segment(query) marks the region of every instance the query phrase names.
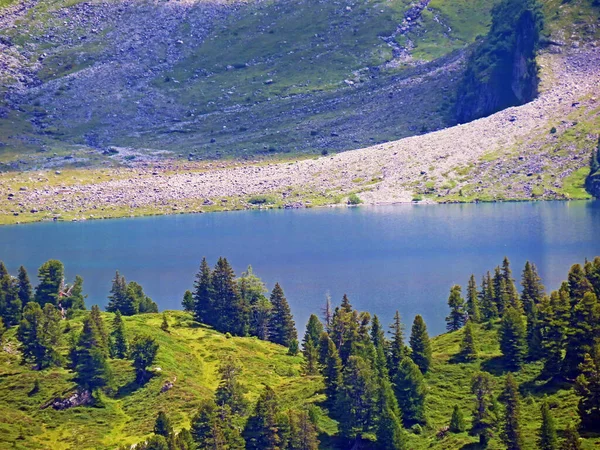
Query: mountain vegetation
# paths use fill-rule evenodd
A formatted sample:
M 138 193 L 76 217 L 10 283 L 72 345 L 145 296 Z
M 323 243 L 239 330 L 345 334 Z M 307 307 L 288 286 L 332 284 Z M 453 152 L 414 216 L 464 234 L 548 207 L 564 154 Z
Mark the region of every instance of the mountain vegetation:
M 600 376 L 597 347 L 600 336 L 600 258 L 572 267 L 560 289 L 547 296 L 533 265 L 528 262 L 522 274 L 522 292 L 517 291 L 508 259 L 469 296 L 469 308 L 480 310 L 480 318 L 468 316 L 457 285 L 450 290 L 450 319 L 460 310 L 465 320 L 450 320 L 451 331 L 430 339 L 422 317 L 416 317 L 406 346 L 401 319 L 397 312 L 388 338 L 378 317 L 354 310 L 347 296 L 322 321 L 311 315 L 302 340 L 303 353 L 294 352 L 295 327 L 281 287 L 276 285 L 268 301 L 265 287 L 251 269 L 236 278 L 225 259 L 221 258 L 212 271 L 204 259 L 196 278 L 194 307 L 206 313 L 228 293 L 230 308 L 222 313 L 234 317 L 254 317 L 267 314 L 265 335 L 249 319 L 245 326 L 226 320 L 218 323 L 219 331 L 197 319 L 195 310 L 124 315 L 119 311 L 102 313 L 98 307 L 60 310 L 50 292 L 45 305 L 30 301 L 19 310 L 19 321 L 2 331 L 0 410 L 0 442 L 18 448 L 129 448 L 133 443 L 144 449 L 246 448 L 327 449 L 351 447 L 397 449 L 482 447 L 520 449 L 593 448 L 598 442 Z M 62 266 L 54 262 L 42 265 L 40 285 L 50 285 L 46 268 Z M 540 352 L 532 351 L 529 335 L 539 335 Z M 2 308 L 3 323 L 10 323 L 13 312 Z M 271 307 L 254 311 L 262 297 Z M 4 282 L 1 297 L 16 289 Z M 25 279 L 22 269 L 18 276 L 4 275 L 11 280 Z

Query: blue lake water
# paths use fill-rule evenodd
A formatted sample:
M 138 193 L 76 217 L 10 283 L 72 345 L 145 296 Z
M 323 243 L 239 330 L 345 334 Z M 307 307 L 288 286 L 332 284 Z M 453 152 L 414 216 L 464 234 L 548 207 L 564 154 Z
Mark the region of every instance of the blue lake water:
M 395 310 L 399 310 L 408 329 L 415 314 L 423 314 L 431 334 L 443 333 L 448 293 L 452 283 L 465 286 L 471 273 L 475 273 L 479 282 L 483 272 L 499 265 L 505 255 L 510 257 L 517 280 L 526 260 L 536 263 L 547 288 L 556 289 L 572 264 L 600 254 L 600 202 L 550 202 L 453 205 L 415 205 L 297 210 L 253 211 L 95 221 L 75 223 L 45 223 L 0 227 L 0 258 L 14 274 L 21 263 L 27 267 L 33 282 L 39 265 L 48 259 L 59 259 L 65 263 L 68 283 L 78 274 L 83 276 L 88 306 L 95 304 L 105 305 L 115 270 L 140 283 L 161 309 L 179 309 L 184 290 L 190 289 L 203 255 L 213 266 L 219 256 L 227 257 L 238 274 L 250 263 L 271 289 L 278 280 L 284 289 L 299 328 L 303 328 L 310 313 L 320 311 L 328 291 L 336 304 L 346 292 L 355 308 L 377 314 L 386 323 L 390 322 Z

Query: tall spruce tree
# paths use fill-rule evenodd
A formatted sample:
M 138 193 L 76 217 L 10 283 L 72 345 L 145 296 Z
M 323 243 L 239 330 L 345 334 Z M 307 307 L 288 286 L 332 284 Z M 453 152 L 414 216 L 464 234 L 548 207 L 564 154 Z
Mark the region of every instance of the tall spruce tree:
M 402 323 L 399 311 L 395 311 L 393 324 L 390 326 L 392 338 L 389 344 L 388 357 L 388 367 L 392 379 L 395 374 L 399 365 L 406 353 L 406 349 L 404 341 L 404 326 Z
M 569 294 L 573 305 L 583 298 L 586 293 L 594 292 L 593 286 L 587 278 L 584 270 L 580 264 L 576 264 L 571 267 L 568 276 Z
M 18 277 L 17 275 L 18 283 L 18 296 L 20 300 L 22 305 L 26 305 L 28 303 L 33 300 L 33 289 L 27 272 L 24 266 L 20 266 L 18 272 Z
M 475 341 L 473 325 L 471 321 L 469 320 L 464 328 L 463 334 L 459 349 L 458 358 L 462 361 L 468 362 L 477 359 L 477 346 Z
M 39 283 L 36 288 L 35 293 L 35 301 L 43 307 L 46 303 L 50 303 L 57 307 L 58 304 L 60 289 L 62 285 L 64 277 L 64 267 L 61 261 L 55 260 L 48 260 L 39 268 L 38 275 Z
M 310 337 L 306 343 L 305 343 L 303 348 L 304 362 L 304 373 L 307 375 L 317 375 L 319 372 L 319 355 L 317 347 L 313 343 L 313 341 Z
M 472 274 L 469 280 L 467 290 L 466 311 L 468 315 L 469 320 L 475 323 L 481 322 L 482 315 L 480 310 L 479 297 L 475 275 Z
M 579 365 L 583 363 L 586 354 L 594 354 L 594 348 L 600 337 L 600 305 L 594 293 L 589 291 L 576 303 L 572 312 L 569 330 L 567 340 L 565 357 L 563 363 L 563 375 L 571 379 L 576 378 L 579 373 Z
M 148 366 L 152 365 L 157 354 L 159 346 L 154 337 L 142 335 L 136 337 L 131 341 L 130 352 L 132 362 L 136 375 L 136 381 L 139 383 L 144 383 L 148 378 Z
M 499 313 L 497 305 L 495 301 L 496 295 L 494 291 L 494 286 L 492 278 L 489 270 L 486 275 L 482 279 L 481 290 L 479 294 L 480 303 L 482 316 L 487 321 L 497 318 Z
M 63 308 L 67 309 L 70 314 L 75 310 L 85 310 L 85 299 L 88 296 L 83 294 L 83 279 L 80 275 L 76 275 L 73 285 L 69 289 L 70 293 L 61 299 L 61 304 Z
M 450 295 L 448 299 L 448 305 L 450 309 L 450 313 L 446 318 L 446 327 L 449 332 L 456 331 L 463 327 L 466 319 L 465 301 L 461 294 L 461 287 L 455 284 L 450 291 Z
M 247 306 L 240 294 L 235 279 L 235 274 L 227 259 L 220 257 L 211 275 L 212 287 L 212 302 L 216 316 L 215 328 L 223 333 L 228 332 L 235 335 L 244 336 L 248 334 L 249 330 L 249 312 Z
M 503 394 L 503 402 L 505 406 L 505 412 L 502 433 L 502 439 L 508 450 L 521 450 L 524 446 L 524 440 L 520 425 L 520 396 L 517 383 L 512 374 L 510 372 L 506 378 L 506 382 Z
M 528 318 L 534 313 L 536 305 L 540 303 L 544 295 L 544 287 L 535 265 L 527 261 L 523 271 L 521 284 L 523 288 L 521 299 L 525 313 Z
M 318 450 L 319 446 L 318 434 L 316 428 L 310 419 L 309 414 L 305 411 L 294 411 L 290 410 L 288 413 L 289 431 L 289 438 L 285 441 L 286 447 L 290 450 Z
M 277 282 L 271 294 L 270 300 L 273 307 L 270 322 L 270 333 L 269 340 L 273 342 L 284 346 L 289 347 L 293 340 L 297 340 L 297 333 L 289 305 L 282 289 L 280 285 Z
M 394 391 L 399 407 L 402 412 L 402 418 L 404 425 L 408 427 L 417 424 L 426 424 L 425 410 L 426 388 L 423 376 L 418 366 L 414 363 L 410 357 L 405 356 L 401 362 L 393 380 Z
M 113 358 L 123 359 L 127 358 L 128 354 L 128 345 L 126 336 L 125 327 L 120 311 L 116 311 L 112 324 L 113 329 L 110 336 L 110 353 Z
M 389 408 L 385 408 L 380 414 L 376 432 L 377 442 L 378 447 L 382 450 L 403 450 L 407 448 L 406 439 L 401 424 L 401 422 L 394 412 Z
M 173 427 L 170 420 L 167 415 L 164 411 L 160 411 L 156 418 L 154 427 L 153 432 L 157 435 L 163 436 L 168 441 L 170 437 L 174 432 Z
M 575 389 L 580 398 L 578 405 L 578 410 L 580 418 L 580 428 L 587 432 L 600 432 L 600 364 L 597 362 L 600 361 L 600 357 L 597 356 L 595 361 L 589 354 L 586 354 L 580 368 L 581 373 L 576 380 Z
M 233 414 L 244 416 L 248 408 L 248 402 L 244 396 L 246 390 L 239 380 L 239 377 L 242 372 L 242 365 L 232 358 L 226 358 L 219 368 L 220 382 L 215 394 L 215 400 L 218 406 L 222 407 L 227 406 Z
M 527 354 L 526 329 L 521 314 L 515 308 L 509 307 L 504 313 L 499 330 L 499 336 L 500 348 L 504 357 L 506 366 L 511 370 L 519 370 L 523 364 Z
M 493 409 L 494 400 L 493 393 L 493 378 L 486 372 L 480 372 L 473 376 L 471 387 L 471 391 L 475 396 L 475 409 L 473 415 L 472 427 L 469 433 L 475 436 L 479 436 L 479 443 L 485 448 L 494 432 L 496 421 Z
M 519 296 L 515 283 L 515 281 L 512 276 L 512 271 L 510 267 L 510 262 L 506 256 L 503 261 L 502 268 L 502 276 L 504 280 L 506 288 L 506 298 L 508 302 L 507 306 L 508 305 L 512 307 L 518 311 L 522 311 L 523 307 L 521 302 Z
M 333 310 L 331 304 L 331 297 L 329 293 L 326 293 L 326 298 L 324 307 L 322 309 L 324 325 L 327 332 L 330 332 L 330 328 L 333 315 Z
M 249 418 L 243 432 L 243 436 L 246 442 L 246 450 L 279 450 L 282 443 L 282 439 L 280 431 L 279 412 L 278 400 L 274 392 L 269 386 L 265 386 L 265 388 L 259 397 L 253 413 Z
M 307 324 L 305 334 L 303 340 L 303 344 L 305 347 L 309 340 L 312 341 L 313 346 L 318 350 L 321 334 L 323 333 L 324 329 L 323 325 L 315 314 L 311 314 L 311 315 Z
M 197 275 L 194 284 L 194 291 L 193 295 L 194 305 L 194 314 L 195 320 L 213 326 L 217 323 L 217 317 L 212 296 L 213 292 L 211 276 L 212 278 L 211 270 L 205 257 L 203 258 Z
M 93 305 L 90 311 L 90 317 L 95 324 L 98 331 L 101 342 L 100 344 L 103 352 L 107 355 L 109 354 L 109 336 L 104 324 L 100 310 L 98 305 Z
M 106 308 L 107 311 L 112 312 L 119 311 L 122 315 L 129 316 L 137 314 L 139 310 L 139 306 L 134 303 L 133 299 L 128 292 L 128 287 L 124 276 L 122 276 L 117 270 L 114 279 L 113 279 L 109 297 L 108 296 L 109 302 Z
M 432 354 L 431 345 L 425 322 L 421 316 L 417 315 L 414 320 L 411 331 L 411 335 L 409 340 L 412 351 L 411 358 L 424 375 L 429 370 L 432 359 Z
M 18 281 L 7 274 L 4 274 L 0 279 L 0 316 L 4 321 L 7 326 L 12 326 L 17 324 L 21 321 L 22 305 L 23 305 L 19 296 L 19 288 Z
M 502 316 L 508 307 L 510 303 L 508 291 L 506 284 L 506 280 L 501 271 L 500 267 L 498 265 L 494 270 L 494 276 L 493 274 L 492 284 L 494 295 L 494 302 L 496 306 L 500 316 Z
M 454 405 L 452 414 L 449 426 L 449 431 L 453 433 L 461 433 L 466 430 L 466 426 L 463 414 L 461 410 L 458 405 Z
M 213 449 L 244 450 L 245 446 L 235 419 L 229 411 L 227 407 L 220 407 L 211 399 L 202 401 L 198 411 L 192 419 L 190 433 L 196 445 L 192 448 L 205 449 Z
M 186 290 L 184 294 L 182 302 L 182 306 L 185 312 L 194 312 L 194 300 L 192 292 L 190 290 Z
M 83 329 L 79 337 L 76 348 L 73 364 L 76 374 L 76 380 L 79 385 L 85 389 L 93 390 L 106 386 L 112 379 L 112 373 L 107 360 L 107 355 L 104 342 L 96 322 L 90 313 L 84 320 Z
M 550 411 L 548 400 L 544 399 L 540 408 L 541 414 L 541 425 L 538 434 L 538 446 L 539 450 L 559 450 L 555 421 Z
M 560 290 L 551 293 L 550 299 L 543 299 L 540 308 L 540 319 L 544 331 L 543 334 L 542 347 L 544 354 L 544 367 L 543 372 L 546 376 L 551 377 L 557 376 L 562 372 L 563 364 L 563 355 L 566 343 L 571 311 L 568 286 L 564 283 Z
M 325 383 L 325 393 L 327 398 L 327 402 L 332 406 L 336 404 L 337 400 L 337 396 L 342 382 L 342 362 L 335 344 L 332 339 L 327 336 L 326 345 L 327 350 L 322 370 Z M 322 348 L 326 347 L 322 343 Z
M 22 352 L 24 361 L 34 363 L 39 370 L 55 365 L 60 364 L 60 358 L 56 349 L 60 342 L 61 333 L 60 326 L 61 315 L 56 308 L 51 304 L 45 304 L 43 309 L 36 303 L 30 302 L 25 306 L 21 322 L 17 331 L 17 337 L 22 345 Z

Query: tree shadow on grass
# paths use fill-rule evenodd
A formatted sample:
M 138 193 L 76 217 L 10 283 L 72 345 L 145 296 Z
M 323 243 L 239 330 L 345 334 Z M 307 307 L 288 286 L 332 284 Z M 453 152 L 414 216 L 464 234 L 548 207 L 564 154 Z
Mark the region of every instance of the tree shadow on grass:
M 145 379 L 141 381 L 134 379 L 126 384 L 118 388 L 115 397 L 116 399 L 120 399 L 127 396 L 132 394 L 138 390 L 142 388 L 153 378 L 153 374 L 149 373 Z
M 482 446 L 480 443 L 476 442 L 472 442 L 467 444 L 466 444 L 461 447 L 460 450 L 482 450 L 488 447 L 485 446 Z
M 481 364 L 481 369 L 495 376 L 502 376 L 511 371 L 506 367 L 504 359 L 502 356 L 496 356 L 486 361 Z
M 536 397 L 540 397 L 546 395 L 550 396 L 555 394 L 562 390 L 568 390 L 574 387 L 572 383 L 562 377 L 558 376 L 550 378 L 544 377 L 541 375 L 520 385 L 520 390 L 523 395 L 531 395 Z

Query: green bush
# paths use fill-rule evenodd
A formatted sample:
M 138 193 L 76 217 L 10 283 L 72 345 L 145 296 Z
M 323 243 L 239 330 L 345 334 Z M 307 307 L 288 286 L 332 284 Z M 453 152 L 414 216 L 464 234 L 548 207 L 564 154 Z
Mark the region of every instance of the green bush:
M 275 199 L 273 197 L 265 195 L 258 195 L 251 197 L 247 202 L 254 205 L 258 205 L 269 204 L 275 203 Z
M 353 193 L 349 195 L 348 200 L 348 205 L 358 205 L 362 203 L 362 201 L 358 196 L 357 194 Z

